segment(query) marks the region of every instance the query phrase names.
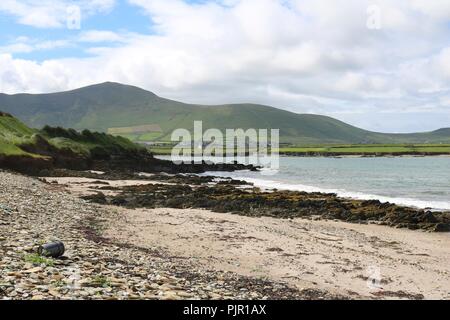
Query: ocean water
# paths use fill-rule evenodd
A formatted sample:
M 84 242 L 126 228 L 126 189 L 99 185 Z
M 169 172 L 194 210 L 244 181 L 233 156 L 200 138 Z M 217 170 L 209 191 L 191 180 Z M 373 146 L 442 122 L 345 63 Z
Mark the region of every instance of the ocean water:
M 400 205 L 437 210 L 450 210 L 450 157 L 419 157 L 367 158 L 349 157 L 337 158 L 315 157 L 281 157 L 279 171 L 267 176 L 257 172 L 244 171 L 234 172 L 213 172 L 207 174 L 245 180 L 253 183 L 257 186 L 270 189 L 291 190 L 314 192 L 336 193 L 340 196 L 358 199 L 377 199 L 383 202 L 390 202 Z

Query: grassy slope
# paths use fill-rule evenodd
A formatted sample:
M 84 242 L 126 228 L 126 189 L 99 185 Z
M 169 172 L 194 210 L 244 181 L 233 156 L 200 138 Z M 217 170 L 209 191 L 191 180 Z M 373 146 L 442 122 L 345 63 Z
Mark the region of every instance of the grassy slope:
M 17 155 L 26 155 L 27 153 L 22 150 L 18 147 L 11 143 L 0 138 L 0 155 L 12 156 Z
M 32 156 L 32 155 L 22 150 L 18 145 L 25 142 L 29 141 L 34 133 L 34 131 L 26 126 L 22 123 L 16 119 L 7 115 L 0 113 L 0 155 L 5 155 L 9 156 L 18 155 L 23 155 Z
M 24 145 L 35 145 L 37 140 L 37 133 L 57 149 L 69 149 L 76 153 L 84 156 L 88 156 L 93 152 L 117 153 L 126 150 L 133 150 L 142 149 L 142 147 L 133 143 L 127 139 L 122 137 L 114 137 L 103 133 L 99 133 L 84 131 L 81 133 L 68 129 L 46 127 L 40 131 L 34 130 L 28 127 L 18 120 L 0 112 L 0 155 L 9 156 L 19 156 L 42 157 L 38 154 L 27 152 L 22 149 Z
M 39 95 L 22 94 L 13 96 L 0 94 L 0 108 L 13 114 L 23 120 L 32 127 L 41 127 L 47 124 L 54 126 L 73 127 L 77 129 L 86 129 L 104 131 L 112 127 L 125 127 L 152 124 L 159 124 L 164 133 L 131 134 L 125 136 L 134 140 L 144 140 L 169 141 L 171 132 L 177 128 L 192 129 L 194 120 L 202 120 L 205 128 L 217 128 L 223 130 L 227 128 L 280 128 L 281 142 L 301 144 L 333 143 L 337 144 L 350 143 L 354 144 L 367 143 L 430 143 L 435 142 L 450 143 L 450 129 L 442 129 L 434 132 L 413 134 L 385 134 L 366 131 L 329 117 L 305 114 L 297 114 L 262 105 L 246 104 L 211 106 L 185 104 L 159 97 L 150 92 L 134 87 L 111 83 L 107 83 L 87 87 L 68 92 Z
M 53 127 L 45 126 L 39 133 L 52 145 L 59 149 L 69 149 L 75 153 L 87 156 L 91 155 L 94 152 L 101 152 L 107 154 L 116 154 L 125 151 L 142 149 L 145 147 L 138 145 L 123 137 L 116 137 L 103 133 L 93 132 L 86 130 L 79 132 L 73 129 L 65 129 L 58 127 Z

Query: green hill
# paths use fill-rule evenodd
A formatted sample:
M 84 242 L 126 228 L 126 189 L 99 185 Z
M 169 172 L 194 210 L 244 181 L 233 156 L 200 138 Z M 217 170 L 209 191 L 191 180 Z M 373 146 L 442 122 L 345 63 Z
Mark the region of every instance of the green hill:
M 103 133 L 93 132 L 86 130 L 79 132 L 72 129 L 64 129 L 60 127 L 55 127 L 45 126 L 42 130 L 31 129 L 14 117 L 7 113 L 0 112 L 0 154 L 7 155 L 26 155 L 37 157 L 45 156 L 45 148 L 42 148 L 42 144 L 46 144 L 48 149 L 52 148 L 60 150 L 65 150 L 73 152 L 80 155 L 88 156 L 102 149 L 105 154 L 112 154 L 126 150 L 140 150 L 144 148 L 122 137 L 116 137 Z M 34 145 L 40 144 L 39 148 Z M 36 149 L 36 152 L 29 150 Z
M 24 172 L 36 172 L 40 170 L 58 167 L 65 168 L 84 169 L 88 168 L 96 161 L 109 161 L 115 158 L 150 158 L 154 158 L 147 152 L 145 148 L 122 137 L 116 137 L 103 133 L 93 132 L 86 130 L 79 132 L 72 129 L 64 129 L 60 127 L 52 127 L 46 126 L 40 130 L 31 129 L 14 117 L 7 113 L 0 112 L 0 168 L 9 168 Z
M 374 143 L 450 143 L 450 129 L 441 129 L 433 132 L 405 134 L 386 134 L 367 131 L 326 116 L 293 113 L 267 106 L 251 104 L 239 104 L 212 106 L 187 104 L 162 98 L 140 88 L 109 82 L 66 92 L 47 94 L 22 94 L 12 95 L 0 94 L 0 109 L 10 113 L 24 121 L 28 125 L 34 128 L 40 128 L 45 125 L 69 127 L 79 130 L 86 129 L 122 135 L 136 141 L 169 141 L 171 132 L 177 128 L 192 129 L 194 120 L 203 120 L 204 129 L 215 128 L 223 130 L 227 128 L 265 128 L 280 128 L 281 142 L 298 144 L 341 143 L 363 144 Z
M 35 132 L 16 119 L 10 115 L 2 112 L 0 112 L 0 155 L 14 156 L 17 155 L 26 155 L 33 156 L 33 155 L 20 148 L 20 144 L 26 143 L 30 141 L 32 136 Z
M 255 167 L 236 164 L 230 165 L 222 165 L 192 164 L 176 165 L 169 161 L 156 159 L 148 149 L 123 137 L 110 135 L 106 133 L 94 132 L 86 129 L 80 132 L 73 129 L 46 126 L 39 130 L 30 128 L 11 115 L 0 111 L 0 169 L 9 169 L 29 174 L 38 175 L 58 174 L 56 170 L 93 170 L 111 172 L 115 172 L 116 176 L 122 176 L 135 172 L 197 173 L 209 171 L 248 170 Z

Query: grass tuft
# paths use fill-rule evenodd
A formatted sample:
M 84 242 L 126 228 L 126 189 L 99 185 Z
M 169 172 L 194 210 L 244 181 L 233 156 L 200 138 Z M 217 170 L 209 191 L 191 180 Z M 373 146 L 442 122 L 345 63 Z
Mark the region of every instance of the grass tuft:
M 25 263 L 26 262 L 31 263 L 34 265 L 41 265 L 50 266 L 50 267 L 54 265 L 54 263 L 53 259 L 43 257 L 35 253 L 33 254 L 28 254 L 24 256 Z
M 93 278 L 91 283 L 95 286 L 98 287 L 102 287 L 107 288 L 105 287 L 110 287 L 110 285 L 111 285 L 109 281 L 106 277 L 102 276 L 97 276 Z

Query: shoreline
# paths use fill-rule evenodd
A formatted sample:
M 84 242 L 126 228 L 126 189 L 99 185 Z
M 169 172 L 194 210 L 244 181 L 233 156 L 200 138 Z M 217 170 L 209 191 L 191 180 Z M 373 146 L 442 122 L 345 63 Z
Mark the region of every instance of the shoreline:
M 96 198 L 100 190 L 107 197 L 120 199 L 120 194 L 127 190 L 145 190 L 173 188 L 179 192 L 190 185 L 200 189 L 205 184 L 210 186 L 211 178 L 204 177 L 150 174 L 136 175 L 137 179 L 125 179 L 124 175 L 105 172 L 77 172 L 81 176 L 88 173 L 92 178 L 68 176 L 70 172 L 60 173 L 60 177 L 34 178 L 0 171 L 0 199 L 0 243 L 0 299 L 230 299 L 434 299 L 449 299 L 450 281 L 450 233 L 433 233 L 394 228 L 382 225 L 351 223 L 318 216 L 279 219 L 275 217 L 246 215 L 192 208 L 136 208 L 124 206 L 119 201 L 113 205 L 88 202 L 79 198 Z M 50 265 L 25 262 L 24 257 L 32 255 L 33 246 L 40 240 L 61 239 L 67 246 L 66 260 L 52 260 Z M 231 187 L 245 190 L 248 186 L 239 181 L 227 180 L 217 187 L 230 193 Z M 373 267 L 379 268 L 381 273 L 375 287 L 368 285 Z M 73 270 L 77 270 L 79 275 L 74 287 L 72 282 Z M 39 277 L 39 284 L 35 283 L 34 277 Z M 179 186 L 181 180 L 187 185 Z
M 414 157 L 420 158 L 427 157 L 450 157 L 450 153 L 389 153 L 382 153 L 378 154 L 366 153 L 368 154 L 363 153 L 359 154 L 349 153 L 301 153 L 291 152 L 293 153 L 287 152 L 288 153 L 282 152 L 279 156 L 294 157 L 305 157 L 338 158 L 384 158 L 382 157 L 391 158 Z
M 101 237 L 118 247 L 136 247 L 158 253 L 176 262 L 187 261 L 200 273 L 210 272 L 229 273 L 249 279 L 264 279 L 273 285 L 284 285 L 296 292 L 321 292 L 322 297 L 353 299 L 450 299 L 450 267 L 447 262 L 450 257 L 450 233 L 430 233 L 417 230 L 398 229 L 383 225 L 350 223 L 331 219 L 302 218 L 282 219 L 266 216 L 248 216 L 237 214 L 214 212 L 210 210 L 191 208 L 138 208 L 106 204 L 97 204 L 103 210 L 115 213 L 114 217 L 101 222 Z M 155 181 L 127 180 L 101 180 L 81 178 L 49 178 L 44 178 L 48 185 L 60 188 L 78 197 L 97 194 L 99 190 L 111 195 L 118 195 L 123 190 L 133 188 L 133 182 L 137 188 L 155 187 Z M 371 268 L 380 268 L 380 277 L 376 286 L 367 286 L 371 276 Z M 175 180 L 156 181 L 176 188 Z M 200 182 L 192 178 L 186 182 L 193 184 Z M 211 297 L 220 299 L 225 297 L 214 293 Z M 159 179 L 158 175 L 144 178 Z M 202 177 L 202 183 L 206 183 L 206 179 Z
M 415 230 L 420 229 L 430 231 L 443 232 L 450 231 L 450 211 L 436 211 L 414 208 L 376 200 L 358 200 L 341 197 L 334 193 L 294 191 L 290 190 L 264 190 L 238 177 L 234 178 L 193 174 L 189 175 L 171 175 L 163 174 L 145 175 L 130 173 L 98 175 L 79 172 L 74 179 L 91 178 L 91 194 L 84 196 L 86 200 L 101 204 L 111 204 L 129 208 L 173 208 L 177 209 L 192 208 L 208 209 L 216 212 L 233 213 L 241 215 L 258 217 L 265 216 L 274 217 L 282 219 L 303 217 L 307 218 L 334 219 L 350 222 L 367 224 L 371 223 Z M 143 184 L 127 186 L 114 186 L 107 182 L 101 182 L 97 185 L 95 180 L 111 179 L 116 180 L 145 180 L 153 182 Z M 71 176 L 72 171 L 58 173 L 43 180 L 53 183 L 63 182 L 65 178 L 60 177 Z
M 280 190 L 313 193 L 336 194 L 339 198 L 350 201 L 353 200 L 361 201 L 368 200 L 376 200 L 385 203 L 391 203 L 395 205 L 408 207 L 408 208 L 420 210 L 428 210 L 434 212 L 450 212 L 450 204 L 444 203 L 440 205 L 448 207 L 431 207 L 427 205 L 418 206 L 419 203 L 426 204 L 424 203 L 432 204 L 441 203 L 441 201 L 424 200 L 409 198 L 399 198 L 359 192 L 333 188 L 328 188 L 297 184 L 293 184 L 285 182 L 246 177 L 228 175 L 224 172 L 206 172 L 198 175 L 203 176 L 211 176 L 219 174 L 220 177 L 228 177 L 234 179 L 242 180 L 254 185 L 266 191 Z
M 414 197 L 387 195 L 380 194 L 373 191 L 362 192 L 349 189 L 343 189 L 338 187 L 318 186 L 311 183 L 309 184 L 294 183 L 293 181 L 279 181 L 270 179 L 271 175 L 261 175 L 262 178 L 254 176 L 249 177 L 236 175 L 236 173 L 243 172 L 248 172 L 248 170 L 238 170 L 234 171 L 220 172 L 216 171 L 207 171 L 198 175 L 209 176 L 207 175 L 216 176 L 229 177 L 246 181 L 266 190 L 274 189 L 314 193 L 335 193 L 341 198 L 351 200 L 378 200 L 382 202 L 387 202 L 415 209 L 428 210 L 435 212 L 445 212 L 450 211 L 450 203 L 441 199 L 414 198 Z M 327 158 L 336 159 L 378 159 L 382 158 L 389 159 L 408 159 L 441 158 L 446 159 L 450 159 L 450 154 L 448 155 L 422 156 L 407 155 L 390 157 L 389 156 L 373 157 L 354 156 L 354 155 L 335 157 L 310 156 L 306 157 L 299 157 L 284 155 L 280 155 L 280 159 L 298 158 L 303 159 L 312 158 L 323 159 Z M 156 156 L 159 159 L 170 161 L 169 156 Z M 212 157 L 209 161 L 215 162 L 216 158 Z
M 321 153 L 295 153 L 297 152 L 290 153 L 282 152 L 278 154 L 281 157 L 288 157 L 311 158 L 395 158 L 410 157 L 414 158 L 435 157 L 441 157 L 450 158 L 450 153 L 391 153 L 375 154 L 371 154 L 343 153 L 331 153 L 327 154 Z M 169 153 L 161 153 L 153 152 L 150 148 L 150 152 L 156 157 L 169 157 L 172 155 Z

